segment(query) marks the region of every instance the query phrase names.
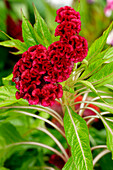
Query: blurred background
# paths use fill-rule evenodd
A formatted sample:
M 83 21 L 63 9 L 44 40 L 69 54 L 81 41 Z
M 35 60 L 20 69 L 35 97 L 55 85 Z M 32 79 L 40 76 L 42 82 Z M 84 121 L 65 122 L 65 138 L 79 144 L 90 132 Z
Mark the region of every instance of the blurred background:
M 0 0 L 0 41 L 3 41 L 9 39 L 1 31 L 3 31 L 12 37 L 19 40 L 23 41 L 22 34 L 22 28 L 21 11 L 23 11 L 24 15 L 29 19 L 33 26 L 35 20 L 34 16 L 33 7 L 32 3 L 34 3 L 40 14 L 46 22 L 52 34 L 54 34 L 57 24 L 55 21 L 56 11 L 59 7 L 67 5 L 72 7 L 76 10 L 78 6 L 78 0 Z M 110 7 L 109 0 L 80 0 L 81 3 L 79 8 L 81 17 L 82 27 L 80 35 L 86 38 L 88 42 L 89 47 L 95 39 L 101 36 L 103 32 L 109 25 L 113 19 L 113 12 L 112 14 L 113 6 L 113 1 Z M 45 161 L 48 164 L 49 157 L 51 152 L 47 150 L 35 149 L 24 146 L 23 152 L 19 147 L 13 155 L 10 154 L 8 159 L 5 162 L 5 167 L 12 170 L 35 170 L 34 165 L 41 165 L 39 166 L 45 165 Z M 0 45 L 0 87 L 3 83 L 2 78 L 7 76 L 12 73 L 13 67 L 18 60 L 20 59 L 21 55 L 13 55 L 12 53 L 16 52 L 16 49 L 1 47 Z M 102 126 L 97 127 L 96 125 L 97 129 L 91 128 L 90 132 L 95 139 L 96 137 L 96 144 L 105 144 L 105 135 L 106 137 L 105 131 Z M 97 170 L 112 170 L 113 164 L 111 161 L 110 155 L 109 154 L 101 160 L 99 166 L 94 168 Z M 29 139 L 33 138 L 34 141 L 36 137 L 38 141 L 42 142 L 46 141 L 46 144 L 50 145 L 54 147 L 54 142 L 50 141 L 48 137 L 40 132 L 38 132 L 38 137 L 35 133 L 29 137 Z M 55 130 L 51 129 L 52 132 L 53 130 L 55 135 L 61 142 L 66 149 L 67 147 L 66 142 L 61 137 Z M 108 44 L 113 45 L 113 30 L 109 36 L 107 40 L 106 45 Z M 22 119 L 22 123 L 26 126 L 25 124 L 26 120 Z M 109 163 L 109 169 L 106 169 Z M 45 113 L 45 117 L 50 118 L 46 115 Z M 19 125 L 19 120 L 16 120 Z M 0 169 L 1 170 L 6 170 L 4 169 Z

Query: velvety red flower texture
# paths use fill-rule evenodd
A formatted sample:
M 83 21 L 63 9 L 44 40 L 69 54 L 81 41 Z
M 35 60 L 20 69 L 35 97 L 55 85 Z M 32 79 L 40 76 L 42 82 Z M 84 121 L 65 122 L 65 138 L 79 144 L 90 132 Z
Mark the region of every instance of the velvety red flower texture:
M 56 98 L 61 98 L 63 93 L 62 88 L 62 86 L 58 84 L 54 84 L 46 81 L 45 78 L 48 74 L 50 62 L 49 61 L 47 58 L 47 49 L 41 45 L 35 45 L 37 46 L 30 47 L 27 51 L 23 53 L 22 58 L 18 61 L 14 67 L 13 74 L 13 82 L 17 83 L 16 84 L 16 88 L 20 91 L 16 92 L 16 97 L 17 99 L 22 98 L 27 99 L 29 103 L 29 104 L 33 105 L 34 104 L 41 104 L 44 106 L 50 106 L 54 104 Z
M 69 54 L 71 61 L 73 61 L 75 63 L 80 62 L 87 56 L 88 48 L 88 44 L 85 38 L 78 35 L 81 29 L 81 25 L 80 16 L 79 12 L 76 12 L 73 8 L 66 6 L 65 7 L 61 7 L 61 8 L 57 10 L 57 15 L 55 21 L 59 23 L 60 23 L 57 27 L 55 31 L 55 36 L 60 36 L 60 40 L 61 42 L 72 46 L 71 49 L 74 49 L 70 51 Z
M 80 16 L 79 12 L 77 12 L 72 8 L 68 6 L 64 6 L 66 7 L 61 7 L 61 8 L 57 10 L 57 15 L 55 21 L 59 23 L 60 23 L 57 27 L 55 31 L 55 36 L 62 36 L 60 37 L 64 36 L 64 35 L 69 37 L 76 34 L 77 33 L 79 33 L 81 29 L 81 25 Z
M 71 21 L 76 23 L 78 21 L 79 23 L 80 19 L 80 15 L 78 11 L 77 13 L 73 8 L 69 6 L 64 6 L 66 7 L 60 7 L 62 8 L 58 9 L 56 13 L 57 13 L 57 15 L 55 19 L 56 22 L 59 23 L 63 22 L 64 21 Z
M 48 71 L 48 75 L 45 80 L 48 81 L 52 82 L 53 83 L 58 82 L 62 82 L 68 79 L 70 74 L 71 74 L 73 66 L 74 66 L 73 62 L 70 59 L 69 51 L 70 53 L 73 49 L 71 45 L 63 43 L 64 42 L 58 41 L 56 42 L 55 42 L 48 47 L 48 58 L 51 64 L 51 66 Z
M 73 9 L 73 8 L 65 6 L 65 7 L 60 8 L 57 12 L 56 21 L 61 24 L 57 26 L 55 34 L 56 36 L 59 35 L 61 36 L 59 41 L 52 43 L 48 48 L 48 50 L 44 47 L 41 45 L 36 45 L 29 48 L 22 56 L 22 57 L 17 63 L 14 68 L 13 73 L 13 80 L 16 84 L 16 88 L 18 89 L 18 93 L 17 91 L 16 96 L 17 99 L 22 98 L 27 99 L 30 105 L 31 104 L 41 104 L 44 106 L 52 106 L 54 103 L 56 98 L 61 98 L 63 94 L 62 88 L 63 87 L 57 83 L 62 82 L 68 79 L 71 73 L 74 66 L 74 63 L 80 62 L 86 57 L 88 49 L 88 45 L 86 40 L 85 38 L 78 35 L 78 34 L 81 29 L 81 27 L 80 14 Z

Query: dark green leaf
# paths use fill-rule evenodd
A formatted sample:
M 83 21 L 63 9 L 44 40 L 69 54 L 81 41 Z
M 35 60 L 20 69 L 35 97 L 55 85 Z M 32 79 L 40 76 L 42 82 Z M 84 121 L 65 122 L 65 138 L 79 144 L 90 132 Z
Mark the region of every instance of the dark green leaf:
M 93 169 L 92 158 L 89 142 L 89 140 L 88 129 L 85 121 L 77 114 L 70 108 L 70 110 L 67 106 L 64 118 L 64 126 L 66 137 L 68 142 L 71 147 L 71 149 L 73 160 L 77 168 L 78 169 L 91 170 Z
M 19 133 L 15 127 L 16 126 L 11 125 L 13 124 L 8 123 L 4 123 L 0 125 L 0 135 L 5 138 L 3 139 L 6 139 L 6 143 L 9 144 L 13 143 L 18 142 L 24 141 L 22 137 L 21 137 Z

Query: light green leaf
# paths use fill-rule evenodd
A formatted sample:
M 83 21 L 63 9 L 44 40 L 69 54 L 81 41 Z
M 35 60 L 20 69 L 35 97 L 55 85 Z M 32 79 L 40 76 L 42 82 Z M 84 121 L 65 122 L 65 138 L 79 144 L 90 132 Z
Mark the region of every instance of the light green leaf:
M 34 29 L 40 37 L 42 37 L 45 42 L 45 43 L 48 47 L 52 42 L 52 37 L 50 32 L 45 22 L 41 16 L 40 15 L 38 11 L 34 5 L 35 20 L 36 22 L 34 25 Z
M 112 30 L 113 26 L 113 21 L 106 31 L 104 31 L 103 35 L 101 37 L 94 41 L 94 42 L 89 49 L 88 55 L 87 55 L 86 59 L 88 60 L 89 58 L 90 62 L 94 57 L 95 59 L 95 57 L 98 53 L 102 51 L 103 48 L 106 43 L 106 41 L 110 31 Z
M 98 95 L 97 90 L 95 88 L 89 81 L 85 80 L 79 80 L 78 82 L 82 83 L 84 85 L 89 88 L 95 93 Z
M 2 78 L 2 81 L 4 85 L 9 85 L 9 82 L 12 81 L 13 75 L 14 74 L 10 74 L 10 75 L 4 78 Z
M 89 77 L 94 74 L 100 70 L 103 63 L 105 63 L 106 59 L 105 61 L 103 58 L 106 53 L 108 49 L 106 50 L 105 50 L 98 54 L 94 59 L 94 62 L 92 58 L 91 63 L 89 63 L 85 70 L 80 77 L 80 79 L 83 78 L 85 79 Z
M 27 47 L 25 43 L 20 41 L 20 40 L 16 39 L 14 39 L 8 35 L 6 33 L 2 31 L 3 34 L 5 34 L 8 38 L 11 39 L 9 40 L 10 41 L 10 43 L 6 41 L 3 42 L 1 42 L 1 44 L 0 45 L 2 45 L 8 47 L 10 46 L 11 47 L 12 44 L 12 47 L 14 47 L 23 52 L 27 51 Z M 10 41 L 10 40 L 12 40 Z M 12 42 L 11 42 L 12 41 Z M 10 44 L 10 45 L 9 45 Z
M 23 19 L 22 26 L 22 30 L 23 38 L 28 48 L 31 46 L 33 46 L 37 44 L 38 46 L 38 44 L 44 42 L 42 40 L 35 31 L 30 22 L 26 19 L 24 15 L 22 15 L 22 21 Z
M 110 59 L 106 61 L 108 62 L 112 62 L 113 60 L 113 47 L 111 47 L 105 54 L 103 58 L 104 59 Z
M 77 170 L 77 169 L 74 163 L 73 158 L 74 157 L 70 157 L 66 164 L 65 165 L 62 170 Z
M 101 86 L 106 84 L 110 82 L 112 82 L 113 78 L 112 80 L 113 76 L 113 62 L 109 63 L 108 63 L 104 65 L 101 69 L 102 70 L 100 70 L 96 73 L 91 76 L 88 80 L 89 81 L 96 85 Z
M 10 40 L 5 40 L 7 41 L 0 42 L 0 45 L 6 47 L 15 47 L 15 43 L 14 42 Z
M 17 89 L 13 86 L 9 86 L 11 85 L 7 86 L 1 86 L 0 89 L 0 107 L 7 106 L 12 104 L 18 102 L 18 101 L 15 96 L 16 90 Z
M 84 169 L 85 170 L 91 170 L 93 169 L 92 158 L 89 142 L 88 128 L 87 127 L 85 120 L 82 118 L 70 108 L 67 107 L 66 110 L 64 118 L 64 126 L 66 137 L 68 142 L 71 147 L 71 149 L 73 160 L 78 170 Z

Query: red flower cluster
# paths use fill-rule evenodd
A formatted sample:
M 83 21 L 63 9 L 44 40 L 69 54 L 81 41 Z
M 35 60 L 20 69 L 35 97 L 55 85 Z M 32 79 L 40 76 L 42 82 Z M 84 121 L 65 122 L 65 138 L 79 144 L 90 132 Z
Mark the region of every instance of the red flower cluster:
M 58 82 L 62 82 L 68 79 L 70 74 L 71 74 L 73 66 L 74 66 L 72 61 L 71 63 L 69 52 L 73 50 L 71 45 L 60 42 L 62 41 L 59 41 L 55 42 L 48 47 L 48 55 L 49 61 L 50 61 L 52 66 L 50 70 L 49 71 L 48 75 L 52 83 Z
M 62 169 L 63 168 L 65 164 L 64 160 L 62 160 L 62 158 L 55 154 L 54 154 L 52 155 L 51 156 L 49 162 L 51 164 L 55 165 L 57 168 Z M 66 151 L 69 156 L 69 149 L 67 147 Z
M 24 52 L 21 59 L 18 61 L 14 67 L 13 74 L 13 82 L 17 83 L 16 84 L 16 88 L 19 90 L 16 94 L 16 97 L 17 99 L 22 98 L 27 99 L 30 105 L 31 104 L 41 104 L 44 106 L 50 106 L 54 104 L 56 98 L 61 98 L 63 93 L 62 88 L 62 86 L 58 84 L 54 84 L 45 80 L 47 78 L 44 78 L 48 75 L 50 64 L 50 63 L 47 56 L 47 49 L 41 45 L 36 45 L 34 46 L 29 48 L 28 51 Z
M 57 27 L 55 31 L 55 36 L 60 36 L 60 39 L 61 43 L 65 43 L 65 45 L 67 44 L 72 46 L 71 51 L 69 53 L 70 58 L 74 63 L 81 62 L 87 55 L 88 50 L 88 46 L 87 42 L 85 38 L 78 35 L 81 29 L 81 25 L 80 16 L 79 12 L 77 12 L 72 8 L 68 6 L 64 6 L 66 7 L 61 7 L 61 8 L 57 10 L 57 15 L 55 21 L 59 23 L 60 23 Z
M 41 45 L 36 45 L 32 47 L 29 48 L 22 56 L 22 57 L 17 63 L 14 68 L 13 75 L 13 80 L 16 84 L 16 88 L 19 90 L 16 94 L 16 98 L 19 99 L 19 98 L 23 98 L 28 100 L 29 104 L 41 104 L 44 106 L 51 106 L 55 103 L 55 98 L 61 98 L 63 94 L 62 88 L 63 87 L 57 83 L 62 82 L 68 79 L 72 71 L 74 64 L 74 63 L 82 61 L 86 56 L 87 54 L 87 41 L 82 37 L 77 34 L 81 29 L 81 27 L 80 14 L 73 9 L 73 8 L 65 6 L 65 7 L 59 9 L 57 12 L 56 21 L 61 24 L 57 26 L 55 34 L 61 36 L 59 41 L 52 43 L 48 48 L 48 50 L 44 47 Z

